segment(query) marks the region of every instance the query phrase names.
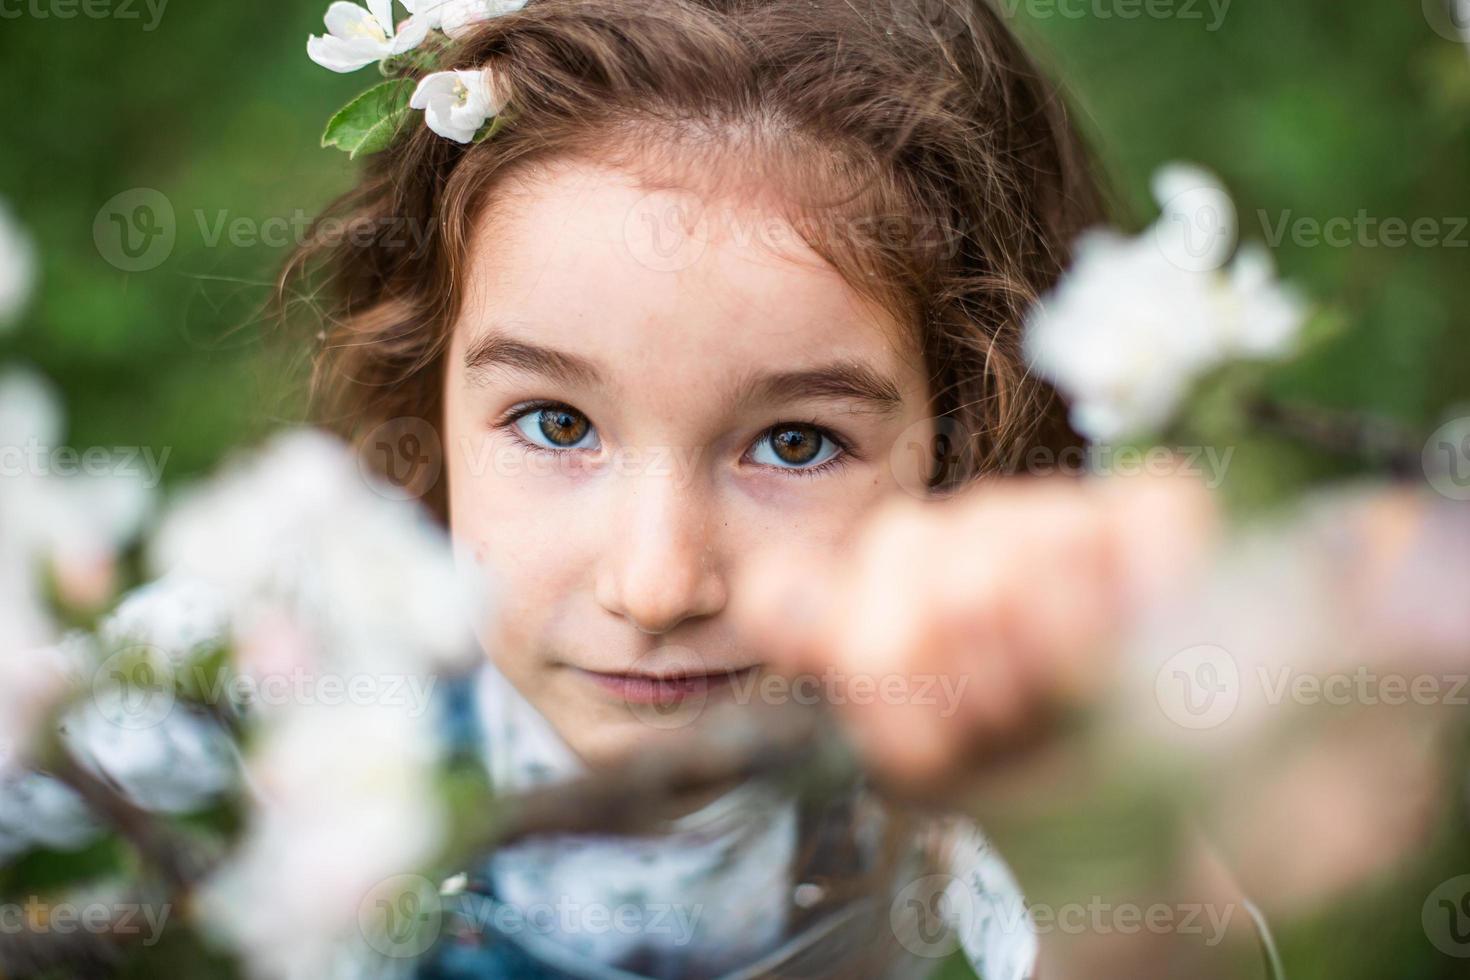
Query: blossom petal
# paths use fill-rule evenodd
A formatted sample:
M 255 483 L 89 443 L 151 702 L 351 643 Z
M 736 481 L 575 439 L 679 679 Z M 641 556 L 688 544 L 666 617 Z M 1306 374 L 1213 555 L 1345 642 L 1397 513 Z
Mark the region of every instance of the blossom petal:
M 434 72 L 421 79 L 410 99 L 410 107 L 416 109 L 426 109 L 431 99 L 439 96 L 452 94 L 455 83 L 455 76 L 453 72 Z
M 1184 269 L 1200 272 L 1222 268 L 1235 248 L 1238 234 L 1236 209 L 1226 189 L 1212 173 L 1195 165 L 1172 163 L 1161 167 L 1152 179 L 1151 189 L 1163 213 L 1153 227 L 1159 248 L 1172 263 Z
M 391 36 L 394 32 L 392 12 L 392 0 L 365 0 L 368 10 L 376 21 L 380 24 L 385 36 Z
M 444 7 L 439 19 L 445 33 L 453 39 L 461 39 L 480 24 L 490 19 L 520 10 L 526 5 L 527 0 L 436 0 Z
M 323 67 L 336 72 L 345 73 L 358 70 L 381 59 L 382 55 L 375 51 L 367 49 L 359 42 L 350 42 L 331 35 L 327 36 L 313 36 L 308 39 L 307 52 L 312 61 Z
M 422 79 L 410 99 L 410 107 L 424 109 L 426 125 L 437 134 L 460 143 L 469 143 L 488 118 L 494 114 L 492 102 L 493 98 L 488 76 L 483 70 L 436 72 Z
M 329 33 L 345 41 L 370 38 L 386 42 L 391 30 L 391 26 L 385 28 L 375 16 L 361 6 L 342 0 L 336 0 L 328 8 L 324 20 Z
M 394 55 L 402 54 L 419 46 L 426 39 L 431 25 L 427 18 L 421 18 L 410 16 L 400 23 L 390 46 L 390 53 Z
M 438 135 L 463 144 L 469 142 L 473 137 L 475 131 L 456 124 L 448 108 L 436 103 L 430 105 L 425 111 L 425 120 L 430 129 Z

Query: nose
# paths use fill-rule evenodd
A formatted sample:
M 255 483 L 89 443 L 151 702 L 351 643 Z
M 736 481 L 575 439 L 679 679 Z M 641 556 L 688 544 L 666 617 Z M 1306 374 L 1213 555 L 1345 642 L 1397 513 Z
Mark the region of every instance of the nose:
M 617 506 L 609 516 L 610 536 L 599 566 L 596 586 L 597 600 L 605 609 L 628 620 L 643 633 L 667 633 L 686 620 L 713 615 L 723 609 L 727 601 L 726 581 L 718 563 L 713 533 L 712 505 L 708 489 L 666 475 L 642 475 L 621 477 Z

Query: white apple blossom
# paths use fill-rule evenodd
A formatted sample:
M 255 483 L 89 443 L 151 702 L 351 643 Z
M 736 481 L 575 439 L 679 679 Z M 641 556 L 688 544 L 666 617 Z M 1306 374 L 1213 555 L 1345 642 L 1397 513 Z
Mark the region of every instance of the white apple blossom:
M 312 429 L 278 435 L 257 457 L 236 463 L 210 484 L 193 491 L 173 508 L 154 537 L 150 561 L 159 572 L 179 572 L 207 583 L 229 598 L 232 628 L 240 635 L 284 613 L 299 626 L 297 633 L 315 639 L 324 666 L 411 671 L 466 665 L 478 656 L 471 629 L 480 594 L 456 564 L 446 536 L 414 502 L 394 500 L 375 489 L 344 444 Z
M 73 756 L 86 768 L 117 786 L 133 803 L 145 809 L 173 813 L 193 810 L 233 785 L 236 777 L 235 751 L 224 730 L 214 720 L 177 705 L 155 724 L 144 726 L 122 723 L 134 710 L 121 702 L 134 695 L 117 686 L 100 690 L 68 711 L 61 724 L 63 739 Z
M 1052 293 L 1043 298 L 1027 319 L 1025 344 L 1028 360 L 1038 373 L 1055 383 L 1071 403 L 1073 427 L 1092 440 L 1107 441 L 1155 432 L 1165 426 L 1199 377 L 1233 358 L 1275 358 L 1289 353 L 1306 313 L 1306 304 L 1295 291 L 1277 282 L 1268 253 L 1254 246 L 1241 249 L 1229 265 L 1217 269 L 1221 239 L 1186 242 L 1180 216 L 1186 204 L 1193 214 L 1212 213 L 1211 227 L 1228 228 L 1229 247 L 1234 243 L 1234 207 L 1204 172 L 1175 168 L 1155 182 L 1166 212 L 1152 229 L 1132 239 L 1108 230 L 1088 232 L 1078 241 L 1072 268 Z
M 219 589 L 207 582 L 180 574 L 168 575 L 133 590 L 99 626 L 99 634 L 105 647 L 115 650 L 130 645 L 146 646 L 164 653 L 175 667 L 187 664 L 196 656 L 225 644 L 229 633 L 229 607 L 227 598 Z
M 139 483 L 81 476 L 56 477 L 43 463 L 64 429 L 59 400 L 46 380 L 33 372 L 13 368 L 0 375 L 0 529 L 0 668 L 0 742 L 22 750 L 31 730 L 78 669 L 79 653 L 69 640 L 56 647 L 57 631 L 45 597 L 45 578 L 49 573 L 64 595 L 76 586 L 78 569 L 102 568 L 107 585 L 118 549 L 136 532 L 146 510 L 147 495 Z
M 99 836 L 100 827 L 78 795 L 68 787 L 43 774 L 10 766 L 0 760 L 0 864 L 37 845 L 62 850 L 75 850 Z
M 395 27 L 392 15 L 392 0 L 364 0 L 366 7 L 342 0 L 336 0 L 329 7 L 325 16 L 326 35 L 309 37 L 307 47 L 309 57 L 321 66 L 337 72 L 351 72 L 393 56 L 402 54 L 415 48 L 423 42 L 429 29 L 428 21 L 413 17 L 406 18 Z
M 11 211 L 4 201 L 0 199 L 0 334 L 12 327 L 32 294 L 36 277 L 36 260 L 34 247 L 30 238 L 15 219 Z
M 293 710 L 270 725 L 247 766 L 261 797 L 242 845 L 200 891 L 198 907 L 208 927 L 245 956 L 252 975 L 267 980 L 310 980 L 327 975 L 343 949 L 356 940 L 360 911 L 385 879 L 411 873 L 432 859 L 442 840 L 445 819 L 432 780 L 438 753 L 431 718 L 394 708 L 364 705 L 314 706 Z
M 410 107 L 425 110 L 425 122 L 436 134 L 460 143 L 469 143 L 485 123 L 504 108 L 504 100 L 497 95 L 488 69 L 436 72 L 422 78 L 410 100 Z
M 0 446 L 25 446 L 30 439 L 43 446 L 54 445 L 64 433 L 64 418 L 59 394 L 49 380 L 32 370 L 17 366 L 7 366 L 0 374 Z M 21 467 L 21 460 L 12 460 L 7 456 L 1 476 L 8 478 L 25 474 L 16 470 Z
M 34 434 L 50 439 L 60 430 L 59 411 L 52 391 L 40 377 L 29 372 L 10 371 L 0 376 L 0 461 L 5 466 L 0 475 L 0 526 L 5 529 L 0 538 L 0 753 L 22 752 L 47 703 L 63 688 L 63 678 L 52 657 L 43 651 L 55 638 L 56 626 L 45 604 L 33 533 L 27 522 L 33 517 L 35 495 L 32 475 L 10 456 Z
M 56 643 L 42 646 L 0 648 L 0 771 L 4 770 L 6 759 L 24 762 L 42 724 L 90 674 L 92 650 L 85 634 L 71 633 Z
M 1237 213 L 1233 202 L 1223 185 L 1213 174 L 1197 166 L 1172 162 L 1160 168 L 1151 179 L 1151 191 L 1162 212 L 1152 228 L 1156 244 L 1169 260 L 1184 269 L 1204 271 L 1222 268 L 1230 258 L 1237 241 Z
M 50 573 L 67 599 L 73 586 L 90 605 L 96 598 L 98 578 L 103 593 L 110 587 L 112 567 L 119 549 L 137 534 L 150 512 L 153 497 L 140 475 L 118 473 L 57 476 L 48 466 L 64 426 L 59 400 L 47 380 L 26 369 L 12 368 L 0 376 L 0 525 L 8 529 L 0 544 L 0 590 L 12 598 L 35 593 L 41 576 Z
M 493 18 L 522 9 L 528 0 L 404 0 L 405 7 L 418 18 L 426 18 L 431 27 L 440 28 L 451 38 L 460 39 L 478 24 Z

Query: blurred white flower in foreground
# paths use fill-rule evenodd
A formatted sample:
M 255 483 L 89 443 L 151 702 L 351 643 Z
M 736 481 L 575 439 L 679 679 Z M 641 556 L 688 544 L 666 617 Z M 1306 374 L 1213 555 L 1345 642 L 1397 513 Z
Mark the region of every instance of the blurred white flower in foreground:
M 53 706 L 67 692 L 73 673 L 72 666 L 55 647 L 17 647 L 0 648 L 0 755 L 25 756 L 36 730 Z
M 227 599 L 237 669 L 263 675 L 303 671 L 353 683 L 383 671 L 430 682 L 436 668 L 468 666 L 480 658 L 471 626 L 482 596 L 458 569 L 447 537 L 414 502 L 395 500 L 365 479 L 348 447 L 314 429 L 286 433 L 179 502 L 156 534 L 150 558 L 156 568 L 204 582 Z M 433 783 L 439 754 L 433 715 L 368 686 L 361 697 L 325 699 L 309 689 L 259 716 L 260 731 L 245 765 L 246 782 L 259 797 L 243 845 L 201 892 L 200 907 L 215 931 L 247 957 L 259 978 L 316 978 L 327 975 L 331 964 L 356 935 L 359 907 L 384 879 L 418 870 L 438 848 L 444 822 Z
M 80 797 L 55 779 L 28 769 L 28 754 L 39 728 L 85 674 L 85 644 L 74 633 L 55 645 L 26 649 L 0 648 L 0 865 L 37 845 L 66 850 L 81 847 L 101 832 Z
M 0 375 L 0 526 L 7 530 L 0 544 L 0 605 L 33 603 L 46 576 L 50 575 L 63 601 L 92 609 L 110 597 L 118 551 L 136 536 L 151 510 L 152 496 L 141 476 L 120 473 L 59 476 L 51 471 L 51 459 L 65 427 L 59 401 L 48 381 L 33 372 L 12 368 Z
M 196 578 L 229 598 L 231 623 L 238 639 L 266 632 L 309 643 L 325 667 L 414 671 L 469 665 L 479 656 L 470 626 L 482 595 L 457 567 L 445 535 L 414 502 L 390 500 L 367 484 L 346 446 L 319 431 L 301 430 L 280 435 L 256 456 L 236 464 L 211 483 L 185 496 L 166 518 L 154 539 L 150 560 L 158 570 Z M 284 620 L 296 629 L 275 629 Z
M 1151 179 L 1151 191 L 1161 210 L 1160 216 L 1149 229 L 1161 252 L 1174 264 L 1193 271 L 1208 271 L 1222 268 L 1228 261 L 1237 243 L 1237 215 L 1234 203 L 1216 176 L 1201 168 L 1183 163 L 1173 163 L 1160 168 Z
M 34 247 L 28 235 L 17 222 L 6 203 L 0 199 L 0 334 L 13 325 L 31 296 L 36 278 L 36 259 Z
M 35 772 L 12 768 L 0 760 L 0 864 L 38 845 L 60 850 L 74 850 L 93 840 L 100 832 L 100 828 L 80 798 L 72 790 L 51 778 Z
M 128 722 L 137 709 L 124 701 L 139 694 L 116 686 L 100 690 L 67 713 L 62 724 L 63 738 L 74 758 L 94 774 L 117 786 L 128 799 L 144 809 L 174 813 L 192 811 L 233 785 L 236 775 L 234 749 L 224 729 L 214 720 L 176 704 L 155 724 L 138 726 Z
M 104 647 L 115 650 L 134 645 L 145 646 L 163 653 L 174 667 L 186 665 L 200 654 L 219 648 L 227 642 L 229 624 L 228 601 L 220 590 L 206 582 L 180 574 L 165 576 L 131 591 L 98 628 Z
M 12 369 L 0 375 L 0 453 L 6 454 L 6 466 L 0 474 L 0 528 L 5 528 L 0 540 L 0 656 L 7 657 L 51 640 L 53 625 L 43 602 L 36 552 L 34 517 L 36 495 L 32 475 L 26 471 L 18 450 L 33 438 L 49 445 L 59 437 L 61 427 L 59 403 L 48 383 L 35 373 Z
M 43 459 L 62 437 L 63 421 L 58 399 L 45 379 L 29 371 L 11 369 L 0 375 L 0 542 L 0 744 L 23 753 L 32 730 L 80 670 L 79 652 L 70 643 L 56 646 L 57 630 L 45 598 L 48 575 L 63 599 L 88 608 L 99 604 L 110 590 L 118 551 L 136 532 L 148 511 L 149 495 L 141 483 L 118 478 L 81 476 L 60 478 L 48 472 Z
M 405 7 L 418 18 L 426 19 L 430 27 L 438 27 L 454 39 L 461 38 L 478 24 L 495 17 L 522 9 L 528 0 L 403 0 Z
M 429 24 L 420 18 L 408 17 L 395 27 L 392 14 L 392 0 L 365 0 L 366 8 L 343 0 L 335 0 L 328 8 L 325 16 L 326 36 L 309 36 L 307 48 L 311 60 L 334 72 L 350 72 L 416 48 L 427 36 Z
M 1234 206 L 1219 183 L 1199 169 L 1174 166 L 1161 171 L 1153 185 L 1165 213 L 1149 231 L 1132 238 L 1109 231 L 1090 231 L 1077 242 L 1073 266 L 1053 293 L 1043 298 L 1027 319 L 1025 344 L 1028 359 L 1037 373 L 1054 382 L 1071 403 L 1073 427 L 1092 440 L 1107 441 L 1157 432 L 1167 424 L 1195 382 L 1211 370 L 1235 358 L 1277 358 L 1290 352 L 1307 311 L 1305 301 L 1293 290 L 1276 281 L 1270 256 L 1259 247 L 1243 247 L 1228 266 L 1223 265 L 1235 242 Z
M 444 819 L 432 779 L 438 753 L 431 717 L 382 705 L 309 706 L 292 712 L 271 726 L 247 766 L 260 797 L 243 845 L 201 891 L 198 906 L 209 926 L 247 958 L 253 975 L 266 980 L 315 980 L 328 974 L 330 965 L 355 939 L 360 908 L 386 879 L 415 871 L 432 858 L 442 839 Z

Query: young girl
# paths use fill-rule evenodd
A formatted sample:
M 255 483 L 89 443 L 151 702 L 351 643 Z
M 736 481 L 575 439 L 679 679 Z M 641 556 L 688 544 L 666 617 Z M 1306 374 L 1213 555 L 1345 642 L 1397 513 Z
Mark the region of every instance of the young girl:
M 979 634 L 933 635 L 925 611 L 950 592 L 971 614 L 996 596 L 995 562 L 1014 560 L 1058 577 L 1050 607 L 1034 603 L 997 648 L 1027 664 L 1085 647 L 1106 568 L 1106 506 L 1077 489 L 1048 490 L 1066 520 L 1047 550 L 995 549 L 947 592 L 925 571 L 925 547 L 977 556 L 1027 498 L 971 515 L 918 501 L 962 486 L 1063 435 L 1052 398 L 1023 368 L 1019 331 L 1026 306 L 1058 277 L 1074 234 L 1101 217 L 1087 161 L 1058 101 L 994 9 L 972 0 L 537 0 L 458 33 L 440 68 L 481 75 L 503 123 L 478 143 L 408 126 L 333 213 L 378 228 L 424 230 L 306 251 L 291 273 L 328 268 L 334 297 L 317 364 L 333 422 L 359 440 L 406 426 L 443 451 L 441 467 L 384 468 L 437 510 L 462 551 L 496 582 L 497 617 L 481 638 L 490 662 L 475 693 L 487 761 L 498 789 L 524 789 L 688 739 L 712 702 L 757 699 L 781 669 L 831 667 L 818 689 L 853 717 L 852 735 L 880 773 L 904 782 L 947 772 L 977 730 L 997 743 L 1021 736 L 1032 717 L 1018 669 L 964 689 Z M 435 951 L 424 976 L 925 976 L 955 947 L 911 914 L 943 891 L 962 906 L 959 947 L 984 980 L 1032 976 L 1037 944 L 1013 880 L 976 830 L 960 821 L 915 821 L 866 791 L 817 812 L 764 789 L 740 787 L 647 839 L 548 837 L 499 851 L 470 876 L 460 939 Z M 812 631 L 839 622 L 868 624 L 852 642 L 823 645 Z M 837 611 L 838 578 L 815 581 L 792 570 L 841 569 L 852 562 Z M 923 697 L 908 650 L 923 650 L 934 673 Z M 870 882 L 865 894 L 834 887 L 843 880 Z

